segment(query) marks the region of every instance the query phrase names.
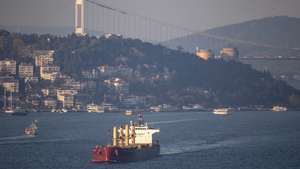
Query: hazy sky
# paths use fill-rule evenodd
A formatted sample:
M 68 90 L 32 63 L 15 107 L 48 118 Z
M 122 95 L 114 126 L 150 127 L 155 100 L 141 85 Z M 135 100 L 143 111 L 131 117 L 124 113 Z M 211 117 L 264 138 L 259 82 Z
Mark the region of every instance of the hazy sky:
M 259 18 L 271 16 L 285 15 L 297 17 L 300 17 L 300 0 L 100 0 L 95 0 L 93 1 L 103 2 L 114 7 L 123 9 L 124 10 L 150 17 L 177 25 L 181 25 L 199 31 L 214 27 Z M 75 0 L 0 0 L 0 25 L 10 26 L 12 25 L 33 26 L 72 26 L 74 22 L 74 5 Z

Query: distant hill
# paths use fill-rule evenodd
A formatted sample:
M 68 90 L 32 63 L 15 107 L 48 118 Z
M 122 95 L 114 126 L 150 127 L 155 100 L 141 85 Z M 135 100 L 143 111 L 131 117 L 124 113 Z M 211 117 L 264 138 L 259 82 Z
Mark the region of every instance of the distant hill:
M 232 61 L 214 60 L 205 61 L 196 57 L 195 55 L 184 52 L 169 49 L 160 45 L 155 45 L 136 39 L 125 39 L 119 36 L 101 37 L 100 38 L 87 36 L 79 37 L 73 34 L 63 37 L 48 35 L 35 35 L 13 34 L 6 31 L 0 31 L 0 58 L 5 58 L 10 57 L 19 60 L 29 55 L 24 55 L 22 51 L 30 51 L 33 49 L 50 49 L 56 51 L 55 58 L 55 63 L 61 67 L 63 71 L 76 79 L 82 80 L 82 71 L 96 69 L 99 65 L 124 66 L 133 70 L 133 74 L 124 79 L 129 83 L 129 94 L 155 97 L 158 104 L 168 103 L 177 105 L 198 104 L 206 106 L 241 106 L 260 105 L 271 106 L 277 104 L 281 105 L 300 106 L 300 92 L 286 84 L 285 82 L 273 79 L 271 75 L 267 72 L 259 72 L 253 69 L 248 65 Z M 104 94 L 107 90 L 102 90 L 98 95 Z M 99 80 L 98 83 L 104 83 Z
M 279 16 L 275 17 L 272 17 L 249 21 L 245 22 L 221 27 L 212 29 L 202 32 L 171 40 L 164 43 L 164 45 L 174 48 L 181 46 L 185 50 L 193 53 L 196 47 L 202 48 L 213 49 L 217 54 L 221 48 L 226 47 L 235 47 L 239 49 L 241 56 L 279 56 L 277 55 L 286 56 L 295 56 L 300 57 L 300 19 L 291 17 L 283 16 Z

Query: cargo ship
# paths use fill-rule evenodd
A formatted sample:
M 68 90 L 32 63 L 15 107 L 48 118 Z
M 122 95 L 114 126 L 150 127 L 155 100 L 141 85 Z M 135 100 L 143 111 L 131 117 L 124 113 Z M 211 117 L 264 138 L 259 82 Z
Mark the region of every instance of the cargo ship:
M 132 162 L 151 159 L 159 156 L 160 152 L 160 145 L 158 141 L 153 143 L 152 135 L 156 133 L 160 132 L 160 130 L 149 127 L 144 121 L 142 115 L 139 115 L 138 121 L 137 123 L 129 122 L 131 123 L 124 126 L 118 127 L 113 127 L 113 132 L 112 145 L 97 145 L 93 148 L 92 153 L 92 162 L 99 163 L 113 163 Z

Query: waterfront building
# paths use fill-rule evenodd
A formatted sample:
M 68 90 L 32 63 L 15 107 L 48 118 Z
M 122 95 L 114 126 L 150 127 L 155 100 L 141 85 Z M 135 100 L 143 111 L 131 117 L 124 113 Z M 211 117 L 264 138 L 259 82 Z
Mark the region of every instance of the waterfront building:
M 7 90 L 5 91 L 12 92 L 18 93 L 19 91 L 19 81 L 13 77 L 0 77 L 0 85 L 1 85 Z
M 55 65 L 47 65 L 45 66 L 41 66 L 40 69 L 40 75 L 41 79 L 45 80 L 49 80 L 54 81 L 57 77 L 57 76 L 60 71 L 60 67 Z
M 81 73 L 83 78 L 88 79 L 97 79 L 99 76 L 99 71 L 96 69 L 92 69 L 90 70 L 83 70 Z
M 145 104 L 145 98 L 141 96 L 129 95 L 131 96 L 124 96 L 120 97 L 120 101 L 123 106 L 128 107 L 136 106 Z
M 53 97 L 57 97 L 57 89 L 55 87 L 51 86 L 50 86 L 46 88 L 42 88 L 41 91 L 42 95 L 45 97 L 49 97 L 49 96 Z
M 3 75 L 16 75 L 16 61 L 11 59 L 3 59 L 5 60 L 0 60 L 0 74 Z
M 26 63 L 22 63 L 20 64 L 19 65 L 19 72 L 18 70 L 19 74 L 19 77 L 24 78 L 28 78 L 33 77 L 34 72 L 34 68 L 32 64 Z
M 73 108 L 74 106 L 74 96 L 70 94 L 63 94 L 65 95 L 61 95 L 63 106 L 63 108 Z
M 44 101 L 44 106 L 47 108 L 51 109 L 55 109 L 57 105 L 57 100 L 53 98 L 49 97 L 47 98 L 45 98 Z
M 38 108 L 40 106 L 41 102 L 41 98 L 39 97 L 30 97 L 27 99 L 27 103 L 28 101 L 33 107 Z
M 74 95 L 78 94 L 78 91 L 74 89 L 57 89 L 57 99 L 62 102 L 64 101 L 65 95 L 70 95 L 74 96 Z
M 36 50 L 35 52 L 34 50 L 35 61 L 35 65 L 39 67 L 53 64 L 54 58 L 54 53 L 56 53 L 52 50 Z
M 64 82 L 64 87 L 65 87 L 77 90 L 79 91 L 81 88 L 81 83 L 77 81 L 76 81 L 73 79 L 65 79 Z

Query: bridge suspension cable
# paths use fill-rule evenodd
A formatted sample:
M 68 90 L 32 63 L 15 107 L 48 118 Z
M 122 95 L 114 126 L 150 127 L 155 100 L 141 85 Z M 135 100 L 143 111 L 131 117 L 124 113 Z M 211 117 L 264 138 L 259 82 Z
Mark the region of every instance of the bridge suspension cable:
M 106 24 L 109 22 L 113 22 L 109 24 L 110 30 L 101 30 L 104 32 L 108 32 L 120 34 L 131 37 L 140 38 L 145 40 L 154 41 L 158 42 L 172 39 L 176 37 L 183 36 L 190 34 L 194 32 L 186 28 L 165 22 L 135 13 L 125 11 L 121 9 L 115 8 L 105 4 L 105 3 L 93 0 L 85 0 L 90 4 L 106 10 L 107 11 L 103 12 L 108 14 L 110 19 Z M 121 24 L 125 20 L 126 24 Z M 122 27 L 123 31 L 119 28 Z M 89 8 L 92 8 L 89 4 Z M 86 10 L 90 12 L 90 9 Z M 88 19 L 89 21 L 94 19 Z M 95 12 L 92 13 L 95 15 Z M 101 18 L 103 20 L 105 19 Z
M 122 36 L 133 38 L 138 38 L 146 41 L 155 42 L 161 42 L 189 35 L 193 35 L 195 34 L 214 39 L 221 40 L 241 44 L 246 44 L 258 47 L 264 47 L 278 49 L 282 49 L 295 50 L 299 51 L 300 49 L 296 48 L 285 48 L 272 45 L 268 44 L 265 44 L 249 41 L 211 34 L 207 32 L 202 32 L 185 27 L 173 24 L 156 19 L 146 16 L 141 15 L 133 12 L 129 12 L 121 9 L 112 7 L 106 4 L 100 0 L 81 0 L 87 2 L 87 18 L 88 30 L 94 32 L 95 34 L 100 33 L 110 33 L 124 35 Z M 91 19 L 89 16 L 90 12 L 92 17 Z

